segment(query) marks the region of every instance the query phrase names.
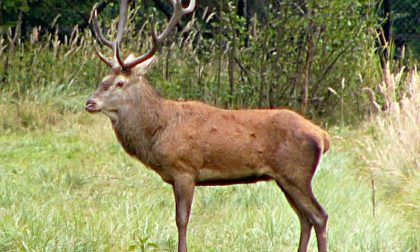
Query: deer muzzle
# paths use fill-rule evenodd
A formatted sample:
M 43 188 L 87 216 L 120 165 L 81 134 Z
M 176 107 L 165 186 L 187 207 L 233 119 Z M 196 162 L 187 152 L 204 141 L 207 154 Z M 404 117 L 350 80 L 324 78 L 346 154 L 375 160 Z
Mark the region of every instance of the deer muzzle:
M 101 110 L 98 106 L 98 104 L 95 99 L 89 98 L 86 103 L 85 106 L 85 110 L 91 113 L 97 113 L 101 111 Z

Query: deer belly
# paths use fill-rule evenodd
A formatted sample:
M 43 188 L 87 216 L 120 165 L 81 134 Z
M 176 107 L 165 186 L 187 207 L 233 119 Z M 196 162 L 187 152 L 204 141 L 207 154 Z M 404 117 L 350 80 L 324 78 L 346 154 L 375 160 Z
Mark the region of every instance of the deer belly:
M 251 170 L 233 170 L 229 171 L 223 170 L 201 169 L 198 176 L 197 183 L 198 186 L 203 185 L 230 185 L 235 184 L 254 183 L 260 181 L 265 181 L 273 179 L 263 171 L 267 169 Z

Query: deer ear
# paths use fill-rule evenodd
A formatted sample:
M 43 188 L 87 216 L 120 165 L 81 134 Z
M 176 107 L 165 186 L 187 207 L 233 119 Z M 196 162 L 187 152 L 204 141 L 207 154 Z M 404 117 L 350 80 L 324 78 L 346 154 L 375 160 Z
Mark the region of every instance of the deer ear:
M 134 70 L 136 74 L 138 74 L 142 75 L 146 74 L 148 70 L 153 64 L 155 62 L 157 58 L 154 56 L 141 63 L 136 66 L 135 66 Z

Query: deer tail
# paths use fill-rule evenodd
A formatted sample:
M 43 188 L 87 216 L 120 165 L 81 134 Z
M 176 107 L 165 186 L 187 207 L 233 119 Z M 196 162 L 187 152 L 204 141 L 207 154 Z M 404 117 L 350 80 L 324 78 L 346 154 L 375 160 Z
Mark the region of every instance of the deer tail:
M 324 144 L 323 149 L 323 153 L 326 153 L 330 148 L 330 135 L 326 132 L 324 130 L 323 135 L 323 142 Z

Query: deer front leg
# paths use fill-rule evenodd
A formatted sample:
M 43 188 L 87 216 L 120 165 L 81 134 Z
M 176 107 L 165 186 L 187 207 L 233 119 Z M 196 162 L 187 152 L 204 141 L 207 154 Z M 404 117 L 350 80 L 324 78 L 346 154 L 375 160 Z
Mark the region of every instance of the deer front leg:
M 185 175 L 177 176 L 174 180 L 173 187 L 176 205 L 176 222 L 178 230 L 178 252 L 186 252 L 187 250 L 186 235 L 187 237 L 187 227 L 189 220 L 193 198 L 195 185 L 194 181 L 191 176 Z

